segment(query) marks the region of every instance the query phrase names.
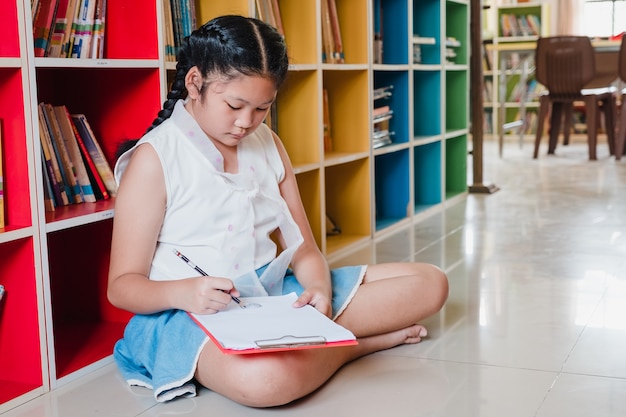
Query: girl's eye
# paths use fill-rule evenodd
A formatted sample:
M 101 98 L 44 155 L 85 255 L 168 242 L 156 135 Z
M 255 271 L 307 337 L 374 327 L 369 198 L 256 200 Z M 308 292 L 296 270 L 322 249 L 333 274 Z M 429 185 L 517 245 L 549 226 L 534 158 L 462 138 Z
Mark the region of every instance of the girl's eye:
M 227 103 L 228 107 L 229 107 L 233 110 L 238 110 L 242 109 L 240 107 L 236 107 L 232 105 Z
M 257 108 L 256 110 L 260 112 L 266 112 L 269 108 L 269 107 L 267 108 Z

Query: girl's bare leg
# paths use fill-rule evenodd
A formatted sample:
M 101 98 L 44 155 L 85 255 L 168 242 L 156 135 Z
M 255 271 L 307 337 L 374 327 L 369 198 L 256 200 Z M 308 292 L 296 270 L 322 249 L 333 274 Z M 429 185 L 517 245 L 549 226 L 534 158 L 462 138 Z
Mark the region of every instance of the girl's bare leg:
M 285 404 L 307 395 L 321 386 L 343 365 L 364 355 L 406 343 L 418 343 L 426 334 L 426 329 L 416 323 L 438 311 L 445 301 L 448 291 L 447 280 L 444 274 L 437 268 L 421 264 L 398 263 L 369 266 L 365 280 L 349 305 L 336 321 L 348 328 L 357 336 L 359 344 L 354 346 L 249 355 L 223 355 L 211 342 L 207 343 L 200 356 L 196 376 L 197 380 L 206 387 L 242 404 L 257 407 L 267 407 Z

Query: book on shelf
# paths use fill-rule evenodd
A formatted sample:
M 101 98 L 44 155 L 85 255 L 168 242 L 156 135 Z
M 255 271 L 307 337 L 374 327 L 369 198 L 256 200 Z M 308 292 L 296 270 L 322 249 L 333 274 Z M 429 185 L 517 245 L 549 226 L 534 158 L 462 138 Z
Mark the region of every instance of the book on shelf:
M 3 126 L 2 119 L 0 119 L 0 228 L 5 228 L 5 211 L 4 192 L 4 188 L 3 165 Z
M 84 202 L 95 202 L 96 198 L 80 149 L 75 135 L 71 117 L 68 109 L 64 105 L 52 106 L 58 122 L 64 142 L 71 160 L 79 189 Z
M 90 57 L 95 59 L 104 57 L 104 41 L 106 18 L 106 14 L 107 0 L 96 0 L 93 25 L 93 35 L 91 43 L 89 59 Z
M 374 130 L 372 138 L 372 147 L 375 149 L 388 145 L 392 144 L 391 136 L 394 135 L 394 132 L 390 132 L 387 128 L 383 130 Z
M 59 166 L 68 197 L 72 203 L 83 203 L 82 195 L 75 172 L 72 161 L 71 160 L 57 119 L 51 104 L 43 103 L 44 113 L 55 154 L 58 160 Z
M 324 152 L 332 152 L 333 148 L 332 135 L 331 137 L 330 115 L 328 94 L 328 90 L 323 88 L 323 136 Z
M 258 19 L 263 21 L 271 25 L 277 29 L 281 35 L 285 36 L 283 23 L 278 2 L 278 0 L 255 0 L 256 10 L 256 15 Z
M 81 155 L 87 171 L 96 199 L 97 200 L 106 200 L 110 198 L 109 194 L 103 180 L 98 172 L 96 165 L 87 148 L 76 123 L 75 124 L 73 115 L 71 118 L 73 131 L 78 145 L 81 152 Z
M 50 135 L 42 104 L 41 103 L 38 107 L 39 134 L 42 151 L 50 183 L 53 191 L 54 203 L 55 207 L 69 205 L 69 200 L 61 174 L 58 161 L 54 152 Z
M 117 184 L 115 180 L 113 172 L 88 121 L 84 114 L 72 114 L 72 119 L 88 152 L 94 163 L 98 173 L 102 180 L 109 195 L 114 197 L 117 192 Z
M 373 61 L 374 64 L 383 64 L 383 36 L 382 5 L 382 0 L 374 0 L 373 3 Z
M 195 4 L 195 0 L 165 0 L 164 5 L 166 56 L 166 60 L 170 62 L 176 61 L 176 55 L 183 41 L 197 26 Z
M 50 212 L 55 210 L 55 204 L 56 206 L 55 200 L 53 197 L 53 191 L 51 183 L 51 179 L 47 169 L 45 157 L 43 153 L 43 148 L 41 148 L 42 158 L 42 169 L 44 180 L 44 184 L 43 188 L 44 194 L 44 207 L 46 212 Z
M 500 23 L 501 35 L 504 37 L 518 37 L 539 36 L 541 32 L 541 23 L 539 17 L 533 14 L 525 14 L 503 13 L 500 17 Z
M 373 92 L 373 100 L 377 100 L 387 98 L 392 96 L 392 91 L 394 87 L 393 85 L 389 85 L 387 86 L 379 87 L 374 89 Z
M 341 64 L 345 62 L 342 38 L 338 15 L 335 0 L 321 0 L 322 6 L 322 24 L 323 62 L 328 63 L 337 63 Z
M 53 30 L 53 26 L 55 21 L 55 17 L 58 6 L 58 0 L 39 0 L 32 18 L 33 24 L 34 55 L 37 57 L 43 57 L 45 56 L 52 38 Z
M 95 6 L 96 0 L 82 0 L 80 6 L 76 28 L 74 42 L 72 46 L 71 55 L 72 58 L 86 58 L 90 57 L 90 49 L 93 35 L 93 31 L 95 11 Z
M 61 57 L 64 38 L 65 38 L 66 29 L 71 26 L 71 20 L 67 20 L 68 14 L 68 10 L 70 10 L 70 0 L 59 0 L 55 17 L 52 27 L 52 32 L 51 37 L 45 56 L 52 57 Z

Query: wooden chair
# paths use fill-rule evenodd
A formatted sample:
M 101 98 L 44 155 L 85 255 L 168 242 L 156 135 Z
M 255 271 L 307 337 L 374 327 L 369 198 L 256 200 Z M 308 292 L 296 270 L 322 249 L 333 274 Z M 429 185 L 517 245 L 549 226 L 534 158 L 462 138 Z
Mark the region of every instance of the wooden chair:
M 595 77 L 594 49 L 588 37 L 580 36 L 555 36 L 538 38 L 535 55 L 536 75 L 537 81 L 546 87 L 547 93 L 540 97 L 540 103 L 534 153 L 533 157 L 537 158 L 540 144 L 543 134 L 545 119 L 551 107 L 551 120 L 550 124 L 548 154 L 554 154 L 562 124 L 561 122 L 563 114 L 570 115 L 575 101 L 583 101 L 585 106 L 589 153 L 589 160 L 597 159 L 596 151 L 598 123 L 597 110 L 604 110 L 608 144 L 610 153 L 614 154 L 615 128 L 615 101 L 614 88 L 609 87 L 588 89 L 583 88 Z M 565 129 L 569 131 L 571 120 L 566 120 L 564 124 Z M 566 141 L 569 133 L 565 133 Z
M 626 88 L 622 92 L 619 127 L 615 147 L 615 156 L 616 160 L 620 160 L 624 152 L 626 137 Z M 619 52 L 618 73 L 620 80 L 624 83 L 626 83 L 626 36 L 622 38 Z

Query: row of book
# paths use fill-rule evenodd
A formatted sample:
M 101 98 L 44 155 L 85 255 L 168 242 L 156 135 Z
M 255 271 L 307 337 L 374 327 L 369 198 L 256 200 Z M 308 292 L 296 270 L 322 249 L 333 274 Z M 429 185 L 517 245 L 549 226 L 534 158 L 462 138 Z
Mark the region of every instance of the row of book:
M 271 25 L 277 29 L 284 37 L 285 35 L 282 19 L 279 6 L 278 0 L 255 0 L 256 10 L 256 14 L 257 18 Z
M 540 36 L 541 32 L 541 22 L 538 16 L 533 14 L 521 15 L 504 13 L 500 16 L 501 30 L 502 37 Z
M 44 179 L 44 195 L 46 211 L 53 211 L 57 207 L 108 199 L 116 194 L 117 186 L 112 170 L 89 123 L 84 114 L 71 114 L 66 106 L 46 103 L 39 103 L 38 112 Z
M 31 0 L 33 23 L 34 53 L 36 57 L 77 58 L 104 58 L 104 39 L 106 8 L 106 0 Z
M 197 28 L 195 0 L 164 0 L 165 42 L 165 60 L 169 62 L 175 62 L 178 51 L 184 39 L 191 34 L 191 32 Z
M 326 63 L 341 64 L 345 63 L 343 44 L 336 3 L 335 0 L 321 0 L 322 20 L 322 43 L 323 47 L 322 52 L 322 62 Z

